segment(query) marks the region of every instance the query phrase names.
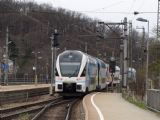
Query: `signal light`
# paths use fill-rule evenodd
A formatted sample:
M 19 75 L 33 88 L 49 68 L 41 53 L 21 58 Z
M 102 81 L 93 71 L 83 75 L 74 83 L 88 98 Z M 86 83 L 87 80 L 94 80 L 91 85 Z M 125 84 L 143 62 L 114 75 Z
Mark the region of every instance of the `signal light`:
M 52 41 L 52 47 L 56 47 L 59 46 L 58 37 L 59 34 L 55 28 L 54 34 L 53 32 L 52 37 L 50 37 Z
M 58 33 L 54 33 L 54 40 L 53 38 L 54 42 L 53 46 L 55 47 L 59 46 L 58 37 L 59 34 Z

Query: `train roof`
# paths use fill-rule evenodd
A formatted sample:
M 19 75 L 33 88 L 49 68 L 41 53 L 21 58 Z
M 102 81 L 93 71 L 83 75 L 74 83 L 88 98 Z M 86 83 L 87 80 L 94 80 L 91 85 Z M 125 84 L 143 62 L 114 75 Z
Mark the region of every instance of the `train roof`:
M 90 55 L 88 55 L 88 54 L 78 50 L 66 50 L 64 51 L 63 52 L 58 55 L 60 55 L 66 52 L 79 52 L 79 53 L 92 58 L 96 58 Z
M 106 63 L 104 61 L 99 59 L 99 58 L 94 57 L 88 54 L 78 50 L 66 50 L 59 54 L 60 55 L 64 54 L 62 53 L 71 52 L 77 52 L 81 54 L 86 56 L 87 57 L 91 58 L 92 59 L 97 59 L 95 60 L 101 62 Z

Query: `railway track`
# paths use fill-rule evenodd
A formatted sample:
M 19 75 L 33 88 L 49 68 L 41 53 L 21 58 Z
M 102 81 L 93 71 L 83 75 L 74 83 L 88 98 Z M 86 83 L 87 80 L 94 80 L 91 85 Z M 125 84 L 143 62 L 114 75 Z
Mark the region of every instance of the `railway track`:
M 4 109 L 0 109 L 0 114 L 1 112 L 0 116 L 0 120 L 11 120 L 12 118 L 24 113 L 32 113 L 36 111 L 38 111 L 44 108 L 46 105 L 47 104 L 59 101 L 63 99 L 63 97 L 59 97 L 57 98 L 51 99 L 35 103 L 26 104 L 24 105 L 18 106 L 11 108 Z
M 77 99 L 65 99 L 58 102 L 54 102 L 47 105 L 37 114 L 31 119 L 33 120 L 70 120 L 72 111 L 73 109 L 74 104 L 81 99 L 79 98 L 75 98 Z
M 82 100 L 80 100 L 82 99 L 78 100 L 73 104 L 72 108 L 71 112 L 72 111 L 70 116 L 70 120 L 85 120 L 85 112 L 83 106 Z

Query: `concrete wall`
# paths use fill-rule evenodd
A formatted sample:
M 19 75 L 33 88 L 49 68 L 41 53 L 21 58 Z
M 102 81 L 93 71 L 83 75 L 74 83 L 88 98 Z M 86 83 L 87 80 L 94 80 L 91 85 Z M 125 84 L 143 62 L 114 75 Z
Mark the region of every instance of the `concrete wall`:
M 12 91 L 0 92 L 0 106 L 3 104 L 9 103 L 20 102 L 25 102 L 29 100 L 27 99 L 34 97 L 43 95 L 48 94 L 49 94 L 49 88 L 37 88 L 35 89 L 24 90 L 18 91 Z

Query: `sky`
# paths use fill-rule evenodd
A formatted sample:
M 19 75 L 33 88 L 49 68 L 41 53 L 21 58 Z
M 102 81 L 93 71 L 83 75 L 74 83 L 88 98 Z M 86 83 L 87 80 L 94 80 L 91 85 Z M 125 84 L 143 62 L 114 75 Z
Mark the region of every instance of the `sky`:
M 140 22 L 136 20 L 137 18 L 141 17 L 148 20 L 150 24 L 149 26 L 150 30 L 150 36 L 152 36 L 154 35 L 153 30 L 153 28 L 155 28 L 157 24 L 157 14 L 158 4 L 158 0 L 32 0 L 30 1 L 34 1 L 40 4 L 43 3 L 47 3 L 51 5 L 56 8 L 59 7 L 75 11 L 82 13 L 94 19 L 100 19 L 101 21 L 108 22 L 120 22 L 125 18 L 123 17 L 127 17 L 128 21 L 132 21 L 134 29 L 136 26 L 141 27 L 145 26 L 145 30 L 147 33 L 147 23 L 143 22 Z M 145 12 L 137 15 L 135 15 L 133 13 L 134 11 L 143 12 Z M 140 29 L 136 29 L 141 32 L 142 30 Z M 148 13 L 148 12 L 152 12 L 153 13 Z

